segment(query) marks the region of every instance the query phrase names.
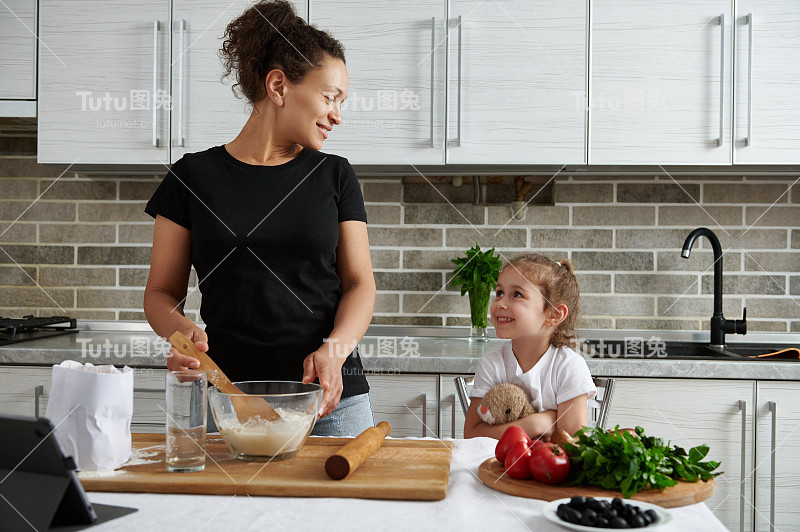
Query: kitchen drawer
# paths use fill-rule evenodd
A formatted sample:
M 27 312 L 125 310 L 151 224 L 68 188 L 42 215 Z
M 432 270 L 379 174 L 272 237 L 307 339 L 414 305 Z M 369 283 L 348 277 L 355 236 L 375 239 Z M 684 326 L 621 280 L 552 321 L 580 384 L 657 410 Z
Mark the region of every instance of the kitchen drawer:
M 166 370 L 144 368 L 135 370 L 134 377 L 134 396 L 132 426 L 132 432 L 164 432 L 166 418 L 165 410 L 166 406 L 165 399 L 165 380 Z
M 440 388 L 441 392 L 440 397 L 440 420 L 439 433 L 441 438 L 463 438 L 465 418 L 460 402 L 456 393 L 456 389 L 454 381 L 455 377 L 472 377 L 472 374 L 447 374 L 441 375 Z
M 438 375 L 368 375 L 367 379 L 370 386 L 370 396 L 375 422 L 386 421 L 392 425 L 392 437 L 438 437 L 438 389 L 439 379 Z
M 708 459 L 721 461 L 724 474 L 716 478 L 715 494 L 706 502 L 716 516 L 731 530 L 752 531 L 753 477 L 748 472 L 752 471 L 754 442 L 753 415 L 755 400 L 755 382 L 724 380 L 633 378 L 617 378 L 607 426 L 634 427 L 638 425 L 644 427 L 648 435 L 660 437 L 684 448 L 704 444 L 710 447 Z
M 22 416 L 36 416 L 38 407 L 38 416 L 44 416 L 49 391 L 51 383 L 51 367 L 9 366 L 2 366 L 0 370 L 0 414 Z

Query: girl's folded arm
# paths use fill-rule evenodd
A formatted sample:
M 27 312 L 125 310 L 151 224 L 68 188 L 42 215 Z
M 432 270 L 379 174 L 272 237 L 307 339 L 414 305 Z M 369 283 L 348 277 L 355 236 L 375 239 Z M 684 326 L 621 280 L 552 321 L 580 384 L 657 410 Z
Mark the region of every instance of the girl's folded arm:
M 588 394 L 583 394 L 574 398 L 558 404 L 558 415 L 556 425 L 557 429 L 563 429 L 572 436 L 582 427 L 588 425 Z
M 532 439 L 543 435 L 547 439 L 555 431 L 556 411 L 547 411 L 531 415 L 513 422 L 500 425 L 490 425 L 484 422 L 480 417 L 478 413 L 478 408 L 480 404 L 480 398 L 473 398 L 470 405 L 465 418 L 464 434 L 464 438 L 483 437 L 488 437 L 500 439 L 507 428 L 512 425 L 517 425 L 523 428 Z

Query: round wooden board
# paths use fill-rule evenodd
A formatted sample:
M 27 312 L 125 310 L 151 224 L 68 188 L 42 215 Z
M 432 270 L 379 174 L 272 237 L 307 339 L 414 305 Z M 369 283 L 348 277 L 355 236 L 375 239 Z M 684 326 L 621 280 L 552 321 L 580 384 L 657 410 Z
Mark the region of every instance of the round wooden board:
M 522 497 L 551 501 L 575 496 L 610 497 L 623 497 L 621 493 L 591 486 L 563 486 L 544 484 L 531 479 L 527 480 L 517 480 L 505 475 L 504 467 L 493 456 L 482 463 L 479 469 L 479 477 L 486 486 L 504 493 Z M 677 485 L 660 490 L 643 490 L 632 496 L 631 499 L 652 503 L 667 508 L 678 507 L 698 503 L 711 497 L 715 489 L 715 482 L 713 478 L 707 482 L 699 481 L 694 483 L 679 481 Z

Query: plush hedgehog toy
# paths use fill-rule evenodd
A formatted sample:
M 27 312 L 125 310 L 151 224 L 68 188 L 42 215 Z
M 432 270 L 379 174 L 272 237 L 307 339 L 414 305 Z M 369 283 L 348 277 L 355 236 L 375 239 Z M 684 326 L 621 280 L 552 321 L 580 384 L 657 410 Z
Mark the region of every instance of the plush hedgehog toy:
M 492 425 L 499 425 L 518 420 L 536 412 L 529 402 L 525 391 L 520 386 L 510 383 L 501 383 L 491 388 L 482 399 L 478 411 L 480 418 L 486 423 Z

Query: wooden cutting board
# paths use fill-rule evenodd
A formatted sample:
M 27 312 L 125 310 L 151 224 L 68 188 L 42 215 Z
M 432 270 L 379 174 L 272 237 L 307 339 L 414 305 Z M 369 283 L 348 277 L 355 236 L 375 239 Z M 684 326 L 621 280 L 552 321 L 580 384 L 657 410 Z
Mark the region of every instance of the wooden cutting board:
M 486 486 L 505 493 L 517 496 L 549 501 L 576 496 L 593 497 L 623 497 L 621 493 L 596 487 L 572 486 L 560 486 L 541 483 L 532 479 L 526 480 L 513 479 L 506 475 L 503 465 L 494 458 L 490 458 L 483 462 L 479 469 L 479 477 Z M 706 482 L 700 481 L 692 483 L 679 481 L 677 485 L 660 490 L 644 490 L 633 495 L 631 499 L 655 504 L 667 508 L 679 507 L 692 504 L 706 500 L 714 494 L 715 482 L 713 478 Z
M 434 440 L 419 440 L 389 439 L 354 472 L 343 480 L 332 480 L 325 472 L 325 460 L 353 438 L 309 438 L 307 444 L 293 457 L 284 461 L 262 462 L 248 462 L 234 458 L 220 436 L 208 436 L 206 446 L 207 457 L 205 471 L 193 473 L 166 472 L 164 434 L 133 434 L 133 460 L 113 472 L 82 472 L 77 475 L 86 491 L 201 494 L 238 494 L 299 497 L 332 497 L 416 500 L 440 500 L 446 497 L 453 443 Z

